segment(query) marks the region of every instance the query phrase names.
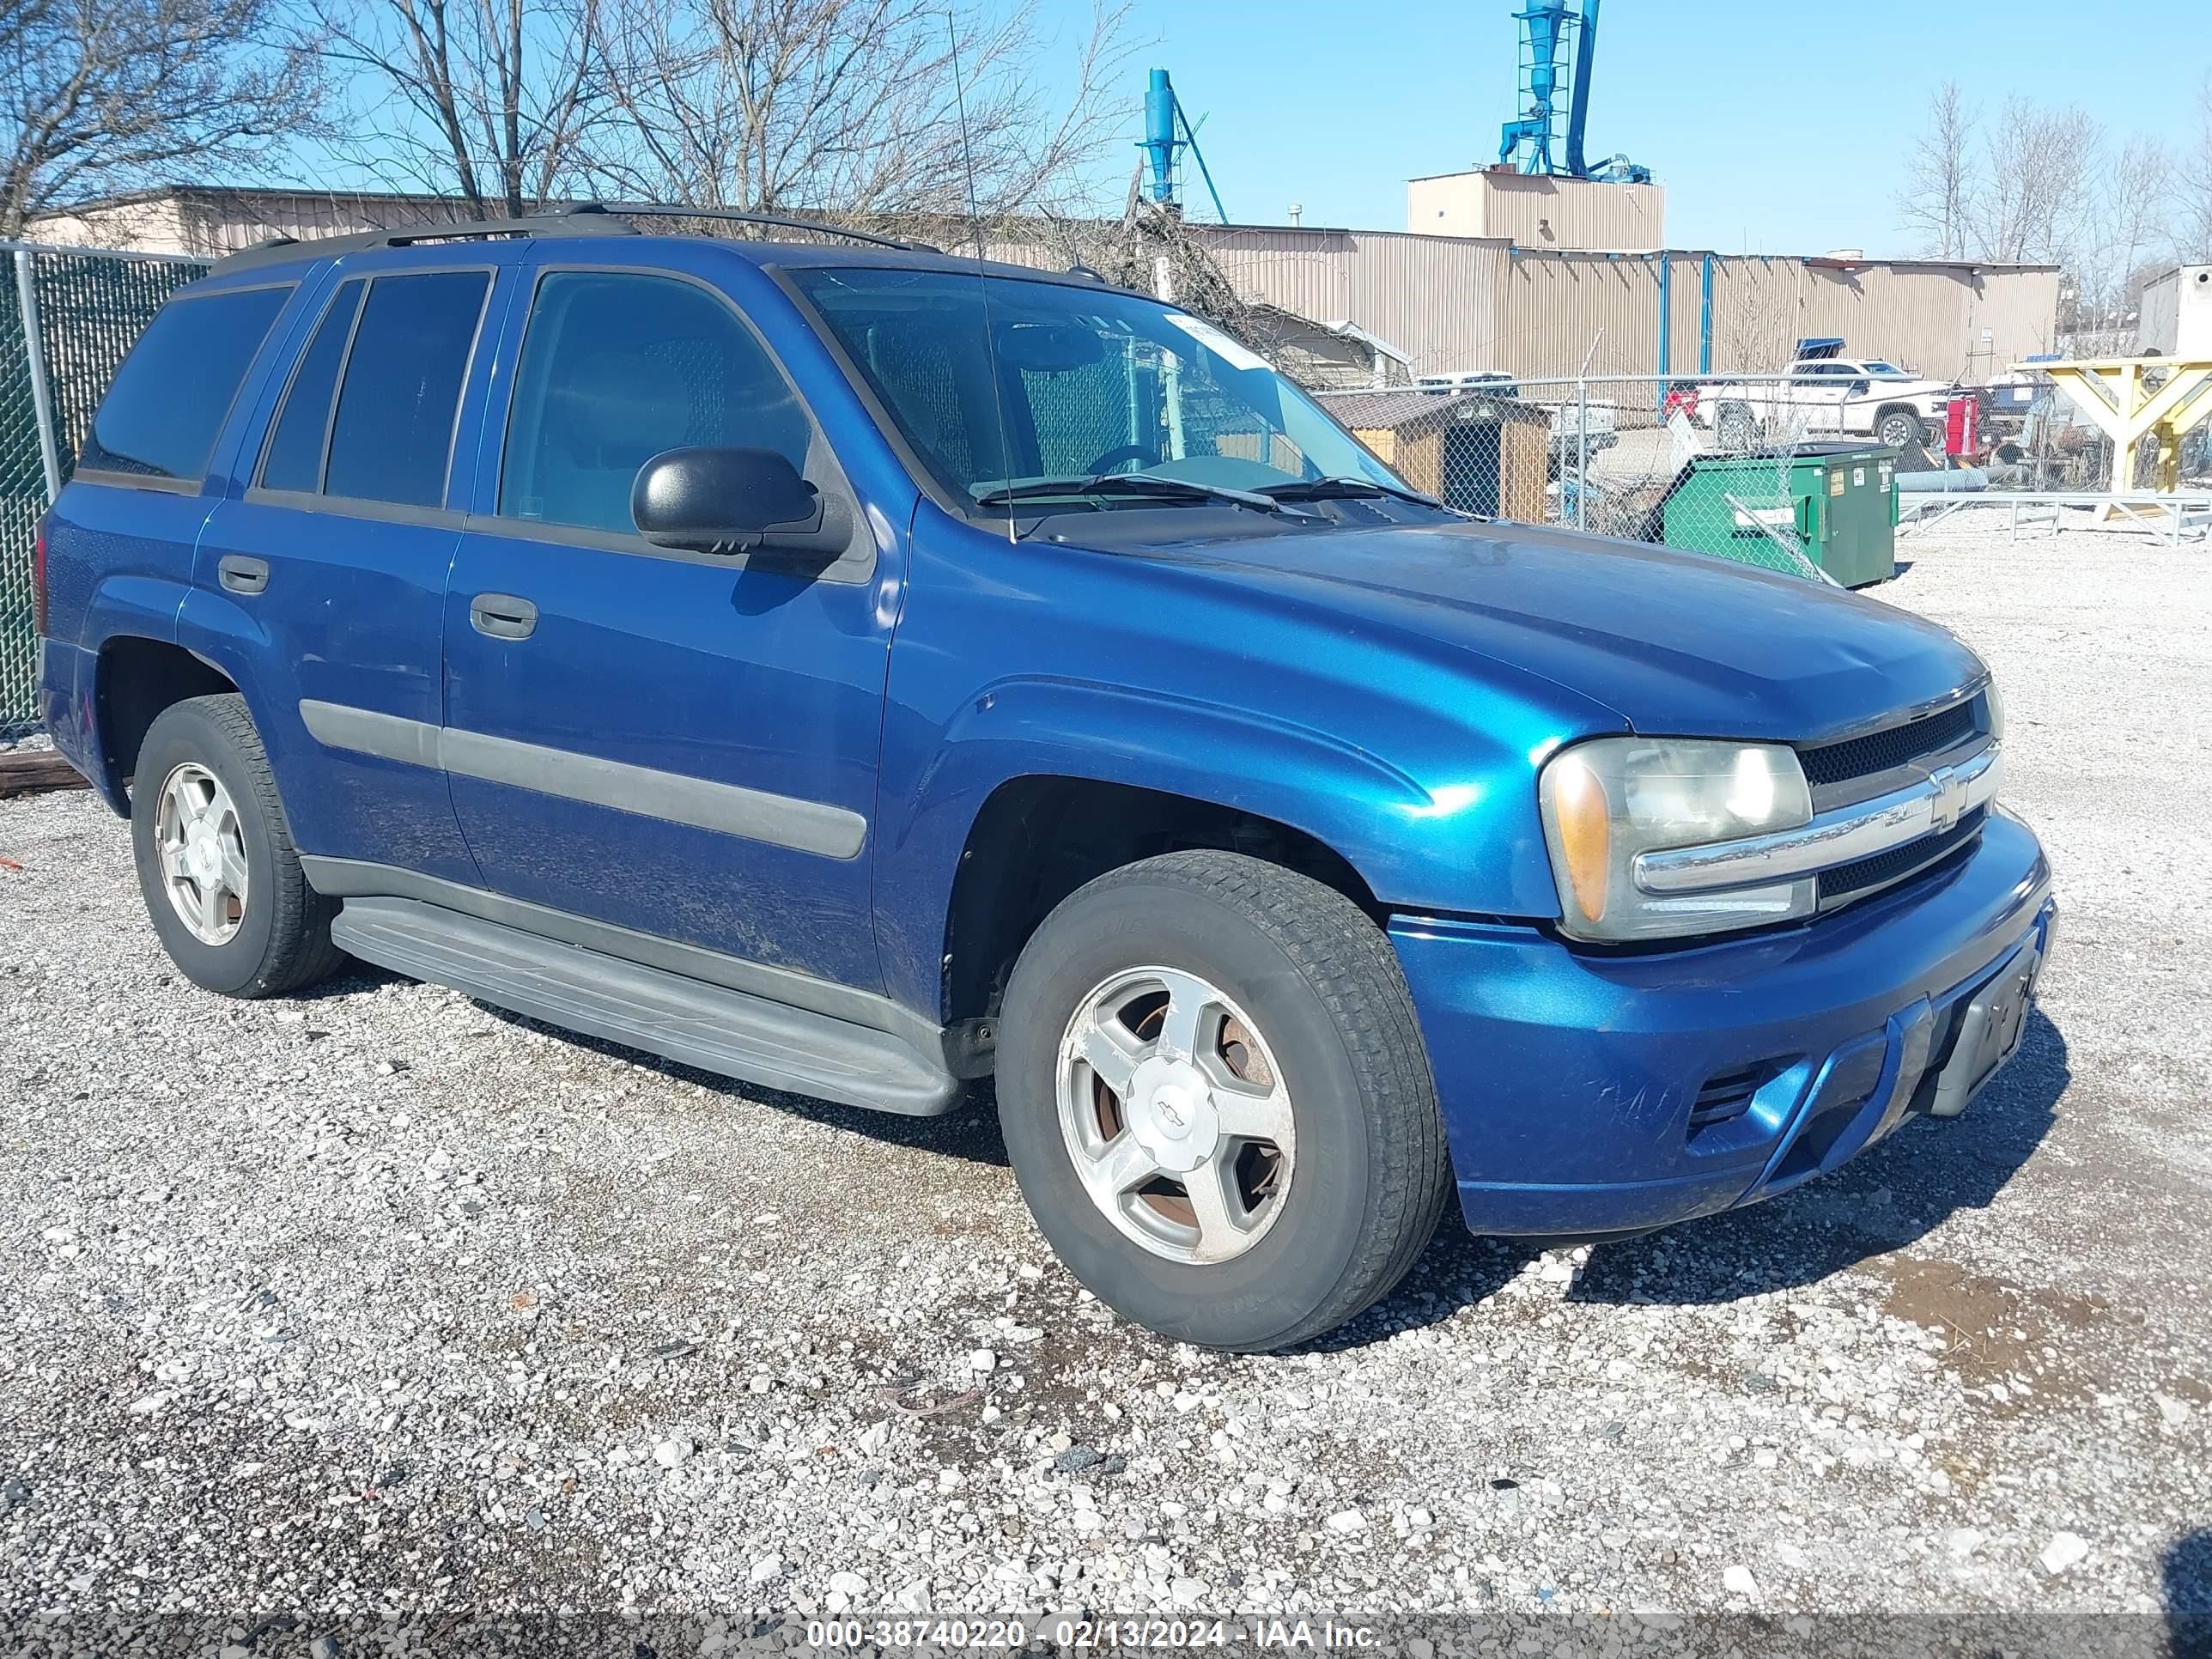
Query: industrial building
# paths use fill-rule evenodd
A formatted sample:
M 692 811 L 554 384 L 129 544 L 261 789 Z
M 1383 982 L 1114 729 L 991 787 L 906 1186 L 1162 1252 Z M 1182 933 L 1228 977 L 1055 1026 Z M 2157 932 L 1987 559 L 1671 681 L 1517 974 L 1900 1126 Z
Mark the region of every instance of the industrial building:
M 1522 379 L 1588 373 L 1593 377 L 1778 371 L 1787 366 L 1799 337 L 1841 337 L 1856 354 L 1882 356 L 1919 373 L 1980 384 L 2027 356 L 2052 349 L 2061 272 L 2056 265 L 1870 259 L 1855 252 L 1804 256 L 1730 255 L 1701 250 L 1553 251 L 1503 238 L 1298 227 L 1190 225 L 1189 229 L 1247 297 L 1310 317 L 1346 319 L 1399 348 L 1417 375 L 1499 368 Z M 1593 185 L 1595 190 L 1649 190 L 1642 185 Z
M 1529 174 L 1498 167 L 1412 179 L 1407 187 L 1407 230 L 1441 236 L 1508 240 L 1526 247 L 1556 251 L 1650 249 L 1664 246 L 1665 187 L 1655 182 L 1618 182 L 1552 174 Z
M 1524 378 L 1577 374 L 1587 362 L 1592 377 L 1778 370 L 1803 336 L 1840 336 L 1856 353 L 1882 356 L 1918 372 L 1978 383 L 2051 346 L 2060 276 L 2057 267 L 1870 259 L 1850 253 L 1803 257 L 1728 255 L 1698 250 L 1617 250 L 1530 245 L 1519 235 L 1194 223 L 1186 226 L 1248 301 L 1378 342 L 1413 375 L 1495 368 Z M 304 237 L 453 217 L 457 204 L 436 196 L 179 186 L 90 204 L 36 222 L 33 240 L 159 252 L 217 256 L 275 234 Z M 1514 226 L 1530 217 L 1577 241 L 1626 224 L 1662 222 L 1660 186 L 1486 172 L 1413 181 L 1407 201 L 1451 200 L 1474 222 Z M 993 253 L 1026 263 L 1066 263 L 1059 250 L 1003 244 Z
M 2139 306 L 2136 349 L 2139 354 L 2212 361 L 2212 264 L 2181 264 L 2150 282 L 2143 290 Z

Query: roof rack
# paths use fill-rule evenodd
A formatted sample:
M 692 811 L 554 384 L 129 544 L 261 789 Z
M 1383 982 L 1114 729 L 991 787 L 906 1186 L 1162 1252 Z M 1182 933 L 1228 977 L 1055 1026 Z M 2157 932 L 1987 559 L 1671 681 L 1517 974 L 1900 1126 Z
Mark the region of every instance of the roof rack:
M 635 228 L 596 202 L 550 207 L 541 214 L 516 219 L 435 222 L 335 236 L 303 239 L 276 235 L 216 261 L 212 272 L 226 274 L 259 264 L 305 257 L 328 257 L 383 247 L 411 246 L 428 241 L 550 235 L 601 234 L 635 235 Z
M 606 204 L 587 201 L 552 206 L 526 217 L 501 220 L 435 222 L 305 240 L 287 235 L 275 235 L 216 262 L 215 270 L 226 273 L 303 255 L 289 251 L 307 247 L 315 258 L 440 240 L 580 234 L 636 235 L 633 217 L 697 218 L 829 235 L 902 252 L 939 252 L 929 244 L 902 240 L 810 220 L 764 213 L 649 203 Z
M 703 219 L 793 230 L 840 237 L 861 243 L 904 252 L 940 252 L 930 244 L 896 239 L 806 219 L 751 211 L 696 207 L 678 204 L 628 203 L 605 205 L 601 210 L 616 216 Z

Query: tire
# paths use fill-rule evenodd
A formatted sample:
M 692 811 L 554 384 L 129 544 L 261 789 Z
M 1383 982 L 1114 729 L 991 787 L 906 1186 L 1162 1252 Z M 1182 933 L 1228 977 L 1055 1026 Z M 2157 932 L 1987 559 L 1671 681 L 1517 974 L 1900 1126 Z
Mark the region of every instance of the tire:
M 1916 412 L 1903 408 L 1883 410 L 1877 419 L 1874 434 L 1875 440 L 1886 447 L 1900 450 L 1924 444 L 1927 434 L 1925 424 Z
M 346 960 L 329 936 L 337 903 L 315 892 L 304 876 L 262 743 L 240 696 L 226 694 L 187 699 L 167 708 L 153 721 L 140 750 L 131 788 L 132 841 L 140 886 L 155 931 L 172 961 L 194 984 L 213 992 L 248 1000 L 286 994 L 326 978 Z M 179 888 L 166 867 L 161 845 L 179 816 L 173 786 L 224 810 L 219 826 L 192 839 L 196 855 L 210 842 L 243 862 L 244 898 L 219 887 L 212 908 L 198 906 L 188 895 L 209 890 L 203 881 Z M 164 799 L 173 803 L 165 821 Z
M 1755 444 L 1759 432 L 1758 423 L 1748 408 L 1740 404 L 1729 404 L 1722 408 L 1717 414 L 1715 429 L 1717 441 L 1724 449 L 1735 451 L 1748 450 Z
M 1150 859 L 1103 875 L 1062 902 L 1029 940 L 1013 971 L 1002 1011 L 997 1068 L 1000 1117 L 1009 1158 L 1030 1211 L 1058 1255 L 1083 1284 L 1126 1317 L 1161 1334 L 1214 1348 L 1258 1352 L 1309 1342 L 1357 1315 L 1396 1286 L 1434 1234 L 1451 1182 L 1433 1079 L 1403 974 L 1382 933 L 1357 905 L 1322 883 L 1249 856 L 1198 850 Z M 1212 1237 L 1164 1218 L 1177 1203 L 1139 1193 L 1120 1200 L 1118 1221 L 1085 1182 L 1074 1139 L 1099 1126 L 1066 1127 L 1101 1097 L 1074 1044 L 1087 1012 L 1154 969 L 1198 981 L 1219 992 L 1218 1038 L 1200 1037 L 1189 1050 L 1214 1069 L 1256 1053 L 1285 1100 L 1296 1152 L 1276 1152 L 1278 1187 L 1253 1203 L 1250 1238 L 1224 1260 L 1179 1260 L 1132 1234 Z M 1118 1148 L 1173 1091 L 1146 1091 L 1133 1077 L 1127 1107 L 1109 1090 L 1097 1110 L 1128 1118 L 1107 1146 Z M 1268 1149 L 1249 1140 L 1235 1156 L 1241 1173 L 1267 1164 Z M 1063 1089 L 1088 1076 L 1093 1092 L 1064 1106 Z M 1232 1028 L 1249 1019 L 1245 1048 L 1231 1041 Z

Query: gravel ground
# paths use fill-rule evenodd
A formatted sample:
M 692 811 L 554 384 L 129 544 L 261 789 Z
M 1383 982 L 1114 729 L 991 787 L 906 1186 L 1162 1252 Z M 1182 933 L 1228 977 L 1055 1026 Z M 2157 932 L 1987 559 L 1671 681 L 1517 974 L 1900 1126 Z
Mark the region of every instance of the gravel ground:
M 124 827 L 83 793 L 0 804 L 0 967 L 9 988 L 0 1066 L 0 1609 L 496 1608 L 1055 1609 L 2203 1609 L 2212 1544 L 2212 776 L 2203 703 L 2212 685 L 2212 553 L 2076 532 L 2053 541 L 1908 538 L 1912 568 L 1884 595 L 1958 628 L 2007 686 L 2011 799 L 2046 836 L 2068 915 L 2028 1049 L 1961 1121 L 1914 1125 L 1834 1179 L 1753 1212 L 1570 1257 L 1469 1238 L 1451 1222 L 1401 1292 L 1316 1352 L 1225 1358 L 1161 1341 L 1111 1318 L 1051 1260 L 1020 1205 L 988 1114 L 907 1121 L 752 1091 L 545 1030 L 444 991 L 363 972 L 299 1001 L 242 1005 L 198 993 L 171 971 L 140 911 Z

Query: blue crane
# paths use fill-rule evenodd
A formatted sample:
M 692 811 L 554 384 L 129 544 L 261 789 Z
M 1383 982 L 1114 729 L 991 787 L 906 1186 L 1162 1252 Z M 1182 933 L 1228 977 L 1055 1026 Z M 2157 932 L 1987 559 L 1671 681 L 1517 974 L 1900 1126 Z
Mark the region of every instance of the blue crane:
M 1592 167 L 1584 159 L 1585 124 L 1597 31 L 1600 0 L 1528 0 L 1514 15 L 1521 26 L 1520 79 L 1522 114 L 1502 125 L 1498 161 L 1526 173 L 1556 175 L 1609 182 L 1649 183 L 1651 171 L 1619 154 Z M 1553 152 L 1556 125 L 1563 107 L 1566 112 L 1563 167 Z M 1574 48 L 1571 76 L 1563 84 L 1563 60 L 1571 40 Z

